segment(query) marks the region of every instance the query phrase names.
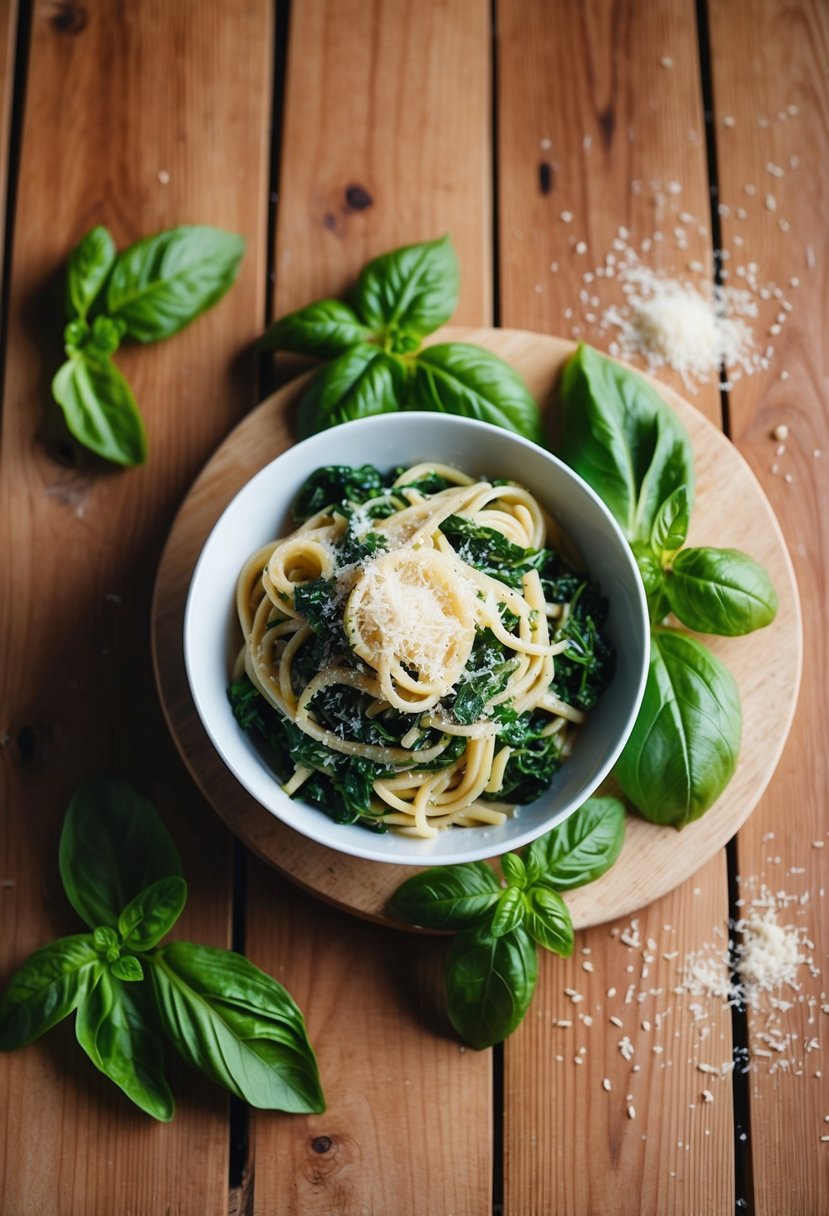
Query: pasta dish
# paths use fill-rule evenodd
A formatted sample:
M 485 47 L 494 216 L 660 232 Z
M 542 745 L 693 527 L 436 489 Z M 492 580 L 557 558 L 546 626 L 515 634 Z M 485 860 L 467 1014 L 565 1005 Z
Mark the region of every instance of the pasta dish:
M 294 507 L 298 528 L 251 554 L 238 579 L 236 603 L 242 638 L 229 693 L 239 725 L 258 734 L 286 793 L 307 799 L 337 819 L 428 838 L 442 828 L 493 825 L 542 793 L 569 752 L 580 725 L 613 673 L 613 652 L 602 632 L 608 606 L 532 493 L 514 483 L 475 480 L 449 465 L 422 464 L 385 475 L 371 466 L 322 468 L 309 477 Z

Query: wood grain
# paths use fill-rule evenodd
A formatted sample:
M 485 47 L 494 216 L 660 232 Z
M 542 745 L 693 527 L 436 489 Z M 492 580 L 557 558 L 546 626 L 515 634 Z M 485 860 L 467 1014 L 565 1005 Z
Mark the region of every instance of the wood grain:
M 278 317 L 317 298 L 342 294 L 368 259 L 401 245 L 451 233 L 461 267 L 460 300 L 453 320 L 460 324 L 490 323 L 492 316 L 492 236 L 489 4 L 482 0 L 451 0 L 447 3 L 410 4 L 403 0 L 308 0 L 292 7 L 280 178 L 283 184 L 278 215 L 273 314 Z
M 159 550 L 177 501 L 208 452 L 252 401 L 253 361 L 235 359 L 260 327 L 264 311 L 267 118 L 261 103 L 270 88 L 270 5 L 253 0 L 237 5 L 231 23 L 220 0 L 130 5 L 98 0 L 84 5 L 36 3 L 33 10 L 11 282 L 0 466 L 0 545 L 5 556 L 0 584 L 0 680 L 2 684 L 3 796 L 0 872 L 2 983 L 36 946 L 80 928 L 59 886 L 56 851 L 61 818 L 71 790 L 85 776 L 103 770 L 120 774 L 155 801 L 181 849 L 191 892 L 180 935 L 218 944 L 229 943 L 228 835 L 199 798 L 169 743 L 152 684 L 146 623 Z M 28 1049 L 0 1057 L 3 1131 L 0 1135 L 1 1209 L 7 1213 L 220 1212 L 227 1206 L 228 1142 L 226 1095 L 193 1073 L 173 1065 L 171 1083 L 179 1104 L 175 1123 L 165 1128 L 140 1113 L 82 1056 L 68 1022 Z M 212 222 L 247 235 L 249 252 L 232 296 L 186 331 L 159 347 L 119 352 L 118 360 L 143 410 L 150 434 L 150 463 L 139 471 L 117 472 L 76 454 L 50 401 L 49 380 L 61 357 L 62 268 L 73 244 L 93 223 L 106 222 L 119 246 L 159 228 L 187 221 Z
M 628 249 L 665 276 L 705 279 L 713 262 L 694 3 L 670 2 L 556 6 L 555 21 L 545 3 L 500 0 L 498 53 L 499 199 L 501 314 L 502 324 L 570 335 L 608 349 L 615 331 L 600 324 L 606 307 L 623 302 L 614 270 Z M 550 1023 L 531 1017 L 505 1045 L 505 1075 L 522 1078 L 505 1110 L 505 1214 L 555 1212 L 560 1216 L 610 1215 L 629 1211 L 632 1201 L 641 1213 L 727 1213 L 733 1206 L 733 1155 L 727 1081 L 710 1137 L 667 1134 L 671 1120 L 687 1110 L 695 1079 L 684 1061 L 694 1057 L 695 1032 L 687 1020 L 677 1023 L 672 1068 L 659 1072 L 635 1098 L 636 1121 L 627 1119 L 619 1103 L 609 1104 L 601 1085 L 607 1065 L 600 1052 L 589 1051 L 582 1065 L 560 1064 L 551 1098 L 548 1069 L 538 1066 L 550 1053 Z M 683 886 L 647 912 L 648 922 L 673 924 L 680 957 L 728 915 L 724 859 L 720 856 L 693 879 L 704 918 L 687 916 L 688 892 Z M 602 928 L 580 936 L 578 948 L 589 948 L 599 983 L 618 987 L 616 949 Z M 554 963 L 543 972 L 534 1007 L 560 1015 L 569 1002 L 562 994 L 562 969 Z M 705 1018 L 719 1027 L 725 1059 L 730 1055 L 729 1017 L 709 999 Z M 693 402 L 714 421 L 720 421 L 716 384 L 702 387 Z M 629 1033 L 638 1059 L 650 1050 L 650 1036 L 639 1027 Z M 532 1150 L 544 1099 L 549 1103 L 544 1142 Z M 672 964 L 658 961 L 656 987 L 668 986 Z M 686 833 L 675 843 L 678 853 L 688 848 Z M 603 1135 L 591 1134 L 597 1120 Z
M 743 703 L 744 737 L 739 770 L 716 809 L 684 829 L 679 848 L 676 833 L 631 817 L 620 862 L 599 881 L 566 896 L 577 928 L 598 924 L 634 911 L 686 880 L 731 838 L 763 792 L 784 744 L 796 701 L 801 658 L 801 635 L 797 590 L 779 528 L 748 466 L 718 430 L 670 389 L 658 386 L 691 434 L 698 477 L 698 498 L 690 540 L 704 542 L 715 534 L 722 544 L 752 550 L 771 572 L 780 591 L 781 605 L 773 627 L 747 638 L 712 640 L 712 646 L 736 675 Z M 197 717 L 187 683 L 181 651 L 184 605 L 193 566 L 207 535 L 227 502 L 255 472 L 292 442 L 291 423 L 305 380 L 282 388 L 244 419 L 215 453 L 192 488 L 174 524 L 160 564 L 153 610 L 153 646 L 160 696 L 180 751 L 209 802 L 246 844 L 285 875 L 339 907 L 388 923 L 386 904 L 397 886 L 415 870 L 353 858 L 304 838 L 259 806 L 225 767 Z M 473 330 L 451 327 L 433 336 L 438 342 L 447 338 L 474 342 L 494 350 L 519 370 L 531 391 L 552 417 L 555 413 L 555 387 L 565 361 L 575 350 L 573 342 L 515 330 Z M 780 691 L 770 712 L 764 680 L 776 682 Z M 724 510 L 734 495 L 739 505 L 723 524 Z M 769 747 L 769 731 L 777 742 Z
M 767 373 L 738 381 L 729 397 L 733 438 L 768 493 L 787 537 L 801 591 L 807 661 L 792 741 L 756 815 L 738 836 L 737 851 L 743 898 L 750 901 L 762 883 L 805 900 L 780 913 L 780 923 L 803 926 L 815 948 L 810 952 L 823 975 L 799 968 L 800 991 L 786 994 L 796 1003 L 779 1021 L 790 1045 L 774 1062 L 758 1054 L 750 1077 L 750 1148 L 754 1182 L 753 1205 L 758 1216 L 824 1212 L 829 1194 L 829 1155 L 819 1137 L 827 1135 L 827 1020 L 825 1015 L 826 961 L 829 956 L 829 913 L 824 893 L 829 887 L 829 844 L 826 809 L 829 702 L 829 653 L 826 628 L 826 571 L 829 560 L 829 409 L 826 387 L 829 382 L 825 321 L 829 308 L 829 282 L 825 258 L 826 217 L 829 210 L 829 158 L 825 149 L 829 116 L 829 14 L 823 3 L 723 2 L 710 4 L 713 81 L 723 235 L 730 281 L 741 288 L 754 276 L 758 343 L 774 349 Z M 760 1011 L 749 1019 L 751 1049 L 766 1050 L 767 1017 Z M 791 311 L 773 293 L 765 300 L 757 292 L 778 285 Z M 772 432 L 782 423 L 790 428 L 782 450 Z M 776 323 L 782 311 L 782 333 L 768 332 Z
M 489 5 L 480 0 L 411 5 L 401 0 L 337 3 L 307 0 L 291 6 L 278 220 L 275 241 L 275 316 L 341 290 L 369 256 L 450 230 L 459 249 L 462 281 L 458 318 L 474 324 L 491 323 L 491 181 Z M 385 937 L 315 903 L 292 896 L 290 915 L 274 907 L 271 876 L 260 872 L 252 884 L 248 910 L 248 951 L 268 969 L 284 965 L 314 1009 L 312 1028 L 323 1069 L 328 1108 L 324 1119 L 285 1121 L 256 1116 L 251 1124 L 256 1206 L 262 1210 L 341 1214 L 430 1212 L 474 1216 L 491 1208 L 491 1053 L 464 1053 L 444 1031 L 424 1029 L 420 995 L 399 989 L 399 978 L 435 984 L 438 954 L 395 935 Z
M 9 161 L 15 70 L 15 57 L 18 20 L 18 0 L 0 0 L 0 231 L 5 235 L 9 182 Z M 0 247 L 0 282 L 3 275 L 5 248 L 5 239 Z M 0 302 L 0 324 L 2 321 L 2 302 Z

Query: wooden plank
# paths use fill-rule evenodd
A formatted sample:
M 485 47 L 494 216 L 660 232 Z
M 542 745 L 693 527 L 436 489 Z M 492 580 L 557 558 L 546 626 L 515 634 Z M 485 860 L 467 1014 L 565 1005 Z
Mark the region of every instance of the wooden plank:
M 222 945 L 229 939 L 228 835 L 191 786 L 169 740 L 153 688 L 147 636 L 150 596 L 160 548 L 176 503 L 211 448 L 253 400 L 253 361 L 233 361 L 258 331 L 264 313 L 269 79 L 272 44 L 269 4 L 256 0 L 238 4 L 232 23 L 221 0 L 125 6 L 113 0 L 84 5 L 34 5 L 11 286 L 0 473 L 0 546 L 5 556 L 0 587 L 0 678 L 3 688 L 3 826 L 0 838 L 2 981 L 40 944 L 78 928 L 59 885 L 56 856 L 59 827 L 70 790 L 89 773 L 104 770 L 122 775 L 154 800 L 181 848 L 191 893 L 179 934 Z M 179 1113 L 167 1128 L 141 1115 L 81 1055 L 68 1022 L 32 1048 L 0 1058 L 3 1131 L 0 1135 L 1 1208 L 9 1212 L 222 1211 L 227 1207 L 228 1135 L 226 1094 L 191 1072 L 172 1069 Z M 62 268 L 71 246 L 93 223 L 106 222 L 119 245 L 163 227 L 196 220 L 245 233 L 250 247 L 232 297 L 170 342 L 117 355 L 148 421 L 150 460 L 140 471 L 116 472 L 72 457 L 57 425 L 48 382 L 60 359 Z
M 554 21 L 546 4 L 502 0 L 498 7 L 498 127 L 501 323 L 577 337 L 608 349 L 615 331 L 600 325 L 605 309 L 621 302 L 617 278 L 607 276 L 631 247 L 640 261 L 669 277 L 685 277 L 691 264 L 712 265 L 708 193 L 694 4 L 558 5 Z M 505 1047 L 505 1213 L 617 1214 L 629 1211 L 632 1194 L 641 1213 L 730 1213 L 734 1197 L 730 1082 L 724 1079 L 703 1112 L 699 1072 L 700 1038 L 686 999 L 673 994 L 680 961 L 728 918 L 725 857 L 722 853 L 684 885 L 638 915 L 641 946 L 630 959 L 606 927 L 579 933 L 574 960 L 545 960 L 532 1012 Z M 720 1002 L 695 997 L 720 1065 L 731 1056 L 730 1016 Z M 700 385 L 692 403 L 715 421 L 720 420 L 717 387 Z M 634 1055 L 626 1061 L 617 1045 L 626 1033 Z M 655 1030 L 661 1000 L 673 1009 Z M 564 988 L 585 997 L 574 1004 Z M 679 378 L 664 378 L 682 391 Z
M 713 80 L 723 233 L 731 283 L 751 290 L 759 306 L 756 331 L 758 346 L 774 348 L 768 372 L 738 381 L 731 394 L 731 434 L 768 493 L 789 543 L 801 592 L 807 658 L 794 730 L 761 809 L 739 833 L 737 850 L 743 897 L 749 905 L 762 884 L 797 898 L 777 914 L 781 924 L 803 928 L 814 948 L 805 948 L 825 974 L 810 974 L 806 965 L 798 968 L 799 991 L 783 993 L 794 1005 L 770 1022 L 765 1009 L 750 1014 L 750 1045 L 755 1054 L 750 1080 L 750 1146 L 754 1177 L 754 1210 L 761 1216 L 786 1211 L 809 1213 L 825 1210 L 829 1184 L 826 1115 L 827 1037 L 825 960 L 829 957 L 829 919 L 824 892 L 829 886 L 829 849 L 825 811 L 829 741 L 829 655 L 826 643 L 826 571 L 829 560 L 829 482 L 825 466 L 829 445 L 829 411 L 825 388 L 829 375 L 825 330 L 829 289 L 826 273 L 826 201 L 829 194 L 829 85 L 829 14 L 823 3 L 726 2 L 710 4 Z M 770 1029 L 787 1047 L 764 1058 Z M 772 289 L 770 300 L 758 295 L 768 285 L 779 285 L 785 305 Z M 782 423 L 790 430 L 783 446 L 773 433 Z
M 733 1210 L 732 1115 L 730 1079 L 699 1071 L 698 1064 L 718 1070 L 731 1060 L 730 1012 L 723 1006 L 675 992 L 686 950 L 700 943 L 700 928 L 722 925 L 725 861 L 723 853 L 708 863 L 692 880 L 631 918 L 577 934 L 575 954 L 567 961 L 544 955 L 535 1000 L 524 1024 L 505 1046 L 505 1213 L 576 1213 L 580 1216 L 608 1216 L 631 1211 L 631 1193 L 636 1195 L 636 1211 L 644 1213 L 729 1213 Z
M 8 176 L 14 83 L 17 27 L 18 23 L 18 0 L 0 0 L 0 233 L 5 234 L 6 216 L 8 204 Z M 0 249 L 0 282 L 2 280 L 5 250 L 5 240 Z M 0 321 L 2 318 L 2 301 L 0 301 Z
M 491 168 L 489 5 L 482 0 L 451 0 L 447 3 L 410 4 L 405 1 L 312 0 L 292 7 L 280 178 L 282 185 L 278 219 L 274 316 L 324 296 L 341 294 L 369 258 L 400 245 L 451 233 L 461 266 L 461 297 L 453 321 L 457 324 L 489 323 L 492 318 Z
M 275 315 L 342 290 L 367 258 L 393 247 L 451 231 L 461 260 L 462 292 L 456 320 L 491 324 L 491 275 L 489 87 L 489 11 L 483 0 L 456 0 L 444 5 L 409 5 L 400 0 L 371 4 L 311 1 L 292 6 L 276 249 Z M 254 866 L 248 913 L 248 950 L 263 968 L 284 970 L 286 982 L 309 1013 L 312 1037 L 320 1057 L 329 1110 L 320 1118 L 287 1121 L 254 1115 L 251 1122 L 256 1202 L 264 1210 L 315 1212 L 488 1212 L 491 1187 L 491 1053 L 464 1053 L 444 1025 L 427 1018 L 412 983 L 432 990 L 439 974 L 441 946 L 363 924 L 301 896 L 276 902 L 279 880 Z
M 693 3 L 662 0 L 646 7 L 632 2 L 586 6 L 573 2 L 557 5 L 554 18 L 548 5 L 502 0 L 498 7 L 498 185 L 500 236 L 501 323 L 578 339 L 608 349 L 617 331 L 601 324 L 608 307 L 623 304 L 617 273 L 629 249 L 642 264 L 667 277 L 709 282 L 712 265 L 708 186 Z M 715 421 L 720 420 L 717 384 L 692 385 L 691 402 Z M 681 379 L 664 371 L 661 379 L 688 396 Z

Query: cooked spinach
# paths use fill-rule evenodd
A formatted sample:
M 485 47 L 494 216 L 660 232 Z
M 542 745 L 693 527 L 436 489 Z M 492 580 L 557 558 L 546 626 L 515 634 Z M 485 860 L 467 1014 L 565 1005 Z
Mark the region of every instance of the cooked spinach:
M 375 466 L 367 464 L 358 467 L 331 465 L 319 468 L 309 476 L 301 488 L 292 507 L 293 518 L 298 522 L 303 522 L 320 511 L 334 507 L 341 507 L 343 503 L 363 503 L 384 493 L 387 487 L 387 481 Z
M 570 610 L 562 626 L 556 631 L 555 640 L 567 639 L 567 648 L 555 659 L 555 672 L 551 686 L 552 691 L 568 704 L 585 711 L 592 709 L 612 677 L 615 666 L 615 651 L 602 631 L 607 618 L 608 604 L 594 584 L 582 583 L 571 604 Z
M 489 700 L 504 690 L 518 662 L 516 657 L 508 657 L 504 647 L 490 629 L 486 628 L 477 631 L 470 657 L 459 681 L 454 698 L 446 700 L 445 707 L 459 723 L 469 724 L 478 720 Z

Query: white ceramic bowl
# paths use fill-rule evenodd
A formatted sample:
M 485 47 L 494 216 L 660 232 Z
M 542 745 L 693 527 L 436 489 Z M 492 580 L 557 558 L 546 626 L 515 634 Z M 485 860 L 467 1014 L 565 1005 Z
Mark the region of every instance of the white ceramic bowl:
M 521 846 L 566 818 L 595 790 L 612 768 L 631 730 L 643 695 L 649 652 L 649 631 L 645 595 L 631 551 L 615 521 L 593 490 L 553 454 L 503 429 L 473 420 L 436 413 L 384 414 L 341 425 L 299 442 L 262 469 L 231 500 L 206 541 L 193 573 L 184 619 L 184 659 L 194 703 L 214 746 L 242 786 L 266 809 L 303 835 L 343 853 L 398 864 L 425 865 L 470 861 L 497 855 Z M 373 464 L 383 470 L 427 460 L 451 464 L 474 476 L 514 479 L 533 493 L 574 542 L 611 605 L 606 630 L 616 649 L 616 673 L 576 740 L 572 755 L 563 763 L 547 792 L 498 827 L 451 828 L 423 841 L 389 832 L 380 835 L 357 825 L 338 825 L 321 810 L 285 795 L 249 736 L 238 727 L 226 695 L 235 642 L 234 588 L 241 567 L 252 551 L 292 529 L 289 508 L 306 477 L 320 466 Z

